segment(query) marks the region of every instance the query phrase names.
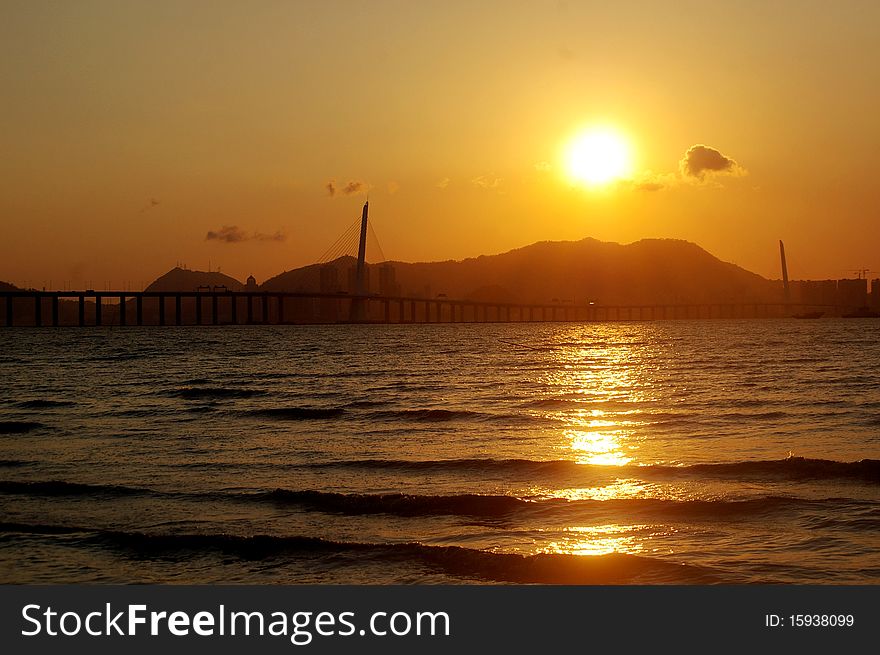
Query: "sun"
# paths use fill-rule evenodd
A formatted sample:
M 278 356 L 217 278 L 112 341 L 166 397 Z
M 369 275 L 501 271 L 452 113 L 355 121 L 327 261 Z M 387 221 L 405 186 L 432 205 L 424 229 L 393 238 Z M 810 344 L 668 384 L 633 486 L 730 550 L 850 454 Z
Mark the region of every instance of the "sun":
M 565 153 L 566 170 L 570 178 L 576 182 L 594 186 L 604 185 L 617 180 L 624 179 L 631 173 L 632 165 L 631 149 L 626 138 L 612 128 L 592 128 L 575 136 L 568 144 Z

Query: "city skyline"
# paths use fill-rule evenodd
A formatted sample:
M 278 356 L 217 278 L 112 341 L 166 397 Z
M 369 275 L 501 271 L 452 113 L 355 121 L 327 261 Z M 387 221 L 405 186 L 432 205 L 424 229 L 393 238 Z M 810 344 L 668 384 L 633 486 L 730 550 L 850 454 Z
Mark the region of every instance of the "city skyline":
M 505 252 L 534 242 L 592 238 L 629 244 L 644 238 L 683 238 L 764 277 L 779 279 L 776 239 L 786 240 L 791 279 L 841 279 L 860 269 L 877 269 L 880 197 L 872 166 L 878 131 L 865 107 L 876 106 L 880 91 L 868 82 L 879 49 L 872 32 L 880 11 L 873 3 L 739 3 L 729 6 L 688 3 L 687 11 L 667 12 L 655 3 L 552 3 L 433 7 L 394 3 L 262 4 L 256 8 L 227 3 L 177 5 L 88 2 L 61 7 L 35 3 L 4 9 L 2 74 L 7 81 L 2 113 L 6 148 L 0 205 L 5 227 L 0 249 L 0 278 L 34 286 L 67 280 L 147 282 L 182 260 L 194 268 L 218 267 L 241 280 L 252 272 L 258 279 L 314 262 L 354 218 L 368 193 L 376 229 L 389 260 L 434 261 Z M 585 130 L 615 131 L 628 146 L 628 163 L 600 186 L 573 174 L 569 148 Z

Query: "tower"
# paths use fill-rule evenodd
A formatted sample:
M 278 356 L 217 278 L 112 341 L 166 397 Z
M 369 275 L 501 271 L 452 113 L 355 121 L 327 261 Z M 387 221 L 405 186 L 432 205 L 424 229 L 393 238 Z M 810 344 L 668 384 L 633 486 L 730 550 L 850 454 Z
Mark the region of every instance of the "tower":
M 355 283 L 354 296 L 351 303 L 350 321 L 355 322 L 363 322 L 366 318 L 366 302 L 364 298 L 367 294 L 367 286 L 365 282 L 366 272 L 365 256 L 367 235 L 368 217 L 368 207 L 369 203 L 368 201 L 363 205 L 361 224 L 358 254 L 355 275 Z
M 355 294 L 359 296 L 365 295 L 366 291 L 366 286 L 364 283 L 365 255 L 367 235 L 368 213 L 368 208 L 369 202 L 367 201 L 363 206 L 357 263 L 356 276 L 356 283 Z
M 784 289 L 784 298 L 787 304 L 790 300 L 790 293 L 786 259 L 784 245 L 782 240 L 779 240 L 782 274 Z

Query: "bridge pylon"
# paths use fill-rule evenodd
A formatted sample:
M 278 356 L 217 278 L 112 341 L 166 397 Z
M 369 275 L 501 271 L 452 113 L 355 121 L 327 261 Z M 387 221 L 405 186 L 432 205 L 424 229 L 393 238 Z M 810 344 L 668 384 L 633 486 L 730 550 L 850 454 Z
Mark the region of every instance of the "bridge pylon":
M 354 295 L 351 303 L 350 320 L 353 322 L 362 322 L 366 320 L 366 304 L 363 299 L 367 294 L 368 290 L 365 283 L 365 278 L 366 264 L 365 260 L 368 222 L 368 211 L 369 201 L 364 203 L 362 213 L 358 254 L 356 269 Z

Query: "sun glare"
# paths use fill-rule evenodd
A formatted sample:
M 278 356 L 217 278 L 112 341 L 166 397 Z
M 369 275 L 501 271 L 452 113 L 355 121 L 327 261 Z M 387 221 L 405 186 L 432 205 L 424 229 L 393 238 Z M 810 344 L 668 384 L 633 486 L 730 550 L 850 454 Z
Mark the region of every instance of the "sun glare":
M 632 169 L 630 147 L 626 139 L 616 131 L 606 128 L 597 128 L 579 134 L 570 142 L 566 150 L 566 169 L 571 180 L 589 185 L 602 185 L 627 177 Z

